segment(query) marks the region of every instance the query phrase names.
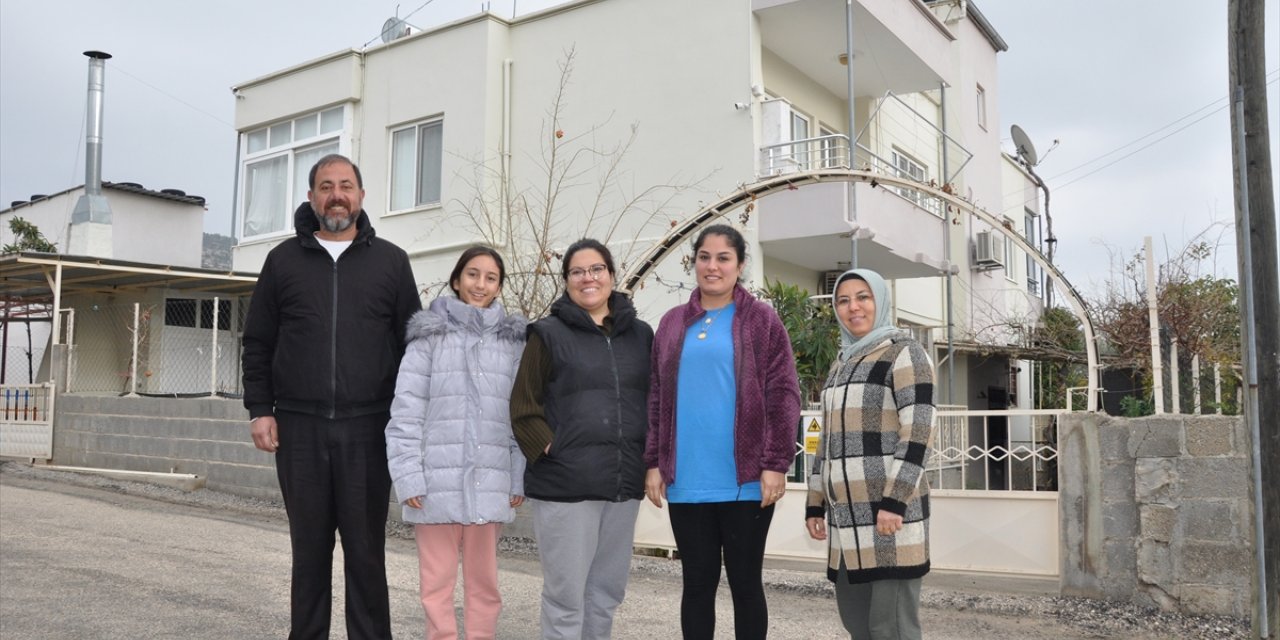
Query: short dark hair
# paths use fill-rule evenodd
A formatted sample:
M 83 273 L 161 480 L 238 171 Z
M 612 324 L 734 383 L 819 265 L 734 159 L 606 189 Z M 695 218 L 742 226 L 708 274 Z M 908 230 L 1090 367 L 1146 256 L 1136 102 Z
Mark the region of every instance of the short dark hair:
M 474 258 L 486 255 L 490 257 L 496 262 L 499 272 L 499 289 L 503 285 L 505 278 L 505 266 L 501 255 L 493 248 L 482 245 L 475 245 L 464 251 L 458 260 L 449 278 L 449 286 L 459 298 L 460 294 L 454 283 L 458 281 L 467 264 Z
M 308 185 L 309 189 L 314 189 L 315 185 L 315 179 L 318 169 L 322 167 L 337 163 L 344 163 L 352 167 L 355 174 L 358 188 L 363 189 L 362 175 L 358 166 L 348 158 L 340 154 L 335 153 L 326 155 L 319 159 L 310 170 L 308 178 Z
M 615 276 L 615 267 L 612 255 L 609 249 L 602 243 L 592 238 L 584 238 L 575 242 L 568 247 L 565 252 L 562 264 L 562 277 L 566 282 L 568 279 L 568 274 L 570 267 L 570 262 L 574 254 L 581 250 L 588 249 L 597 251 L 602 257 L 606 267 L 611 276 Z
M 746 255 L 746 245 L 745 240 L 741 233 L 736 229 L 726 224 L 716 224 L 704 228 L 697 237 L 693 246 L 695 254 L 702 246 L 707 236 L 712 235 L 717 235 L 724 236 L 735 250 L 739 263 L 745 263 Z

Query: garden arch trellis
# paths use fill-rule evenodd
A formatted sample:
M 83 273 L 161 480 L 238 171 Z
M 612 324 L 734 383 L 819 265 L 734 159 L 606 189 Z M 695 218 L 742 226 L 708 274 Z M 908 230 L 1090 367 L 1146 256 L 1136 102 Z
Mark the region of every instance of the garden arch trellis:
M 789 190 L 810 184 L 835 182 L 865 183 L 875 187 L 897 187 L 916 191 L 942 201 L 949 216 L 962 212 L 972 214 L 1012 241 L 1049 274 L 1054 285 L 1060 287 L 1075 316 L 1080 320 L 1085 340 L 1088 388 L 1087 411 L 1097 411 L 1099 383 L 1099 363 L 1094 328 L 1083 299 L 1060 271 L 1036 248 L 990 213 L 943 190 L 908 179 L 868 171 L 837 169 L 823 169 L 788 174 L 769 178 L 741 187 L 727 196 L 703 208 L 671 229 L 668 234 L 629 266 L 622 278 L 622 290 L 634 292 L 661 262 L 677 250 L 680 244 L 720 218 L 737 209 L 776 192 Z

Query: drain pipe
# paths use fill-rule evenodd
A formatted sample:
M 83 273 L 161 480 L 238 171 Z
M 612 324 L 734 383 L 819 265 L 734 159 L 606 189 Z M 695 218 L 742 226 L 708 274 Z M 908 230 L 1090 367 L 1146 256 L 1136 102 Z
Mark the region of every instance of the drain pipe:
M 954 383 L 955 377 L 954 356 L 953 285 L 951 224 L 949 206 L 943 203 L 944 229 L 944 259 L 946 263 L 945 289 L 946 301 L 947 368 L 947 403 L 954 405 Z M 942 131 L 942 176 L 944 185 L 949 183 L 948 136 L 946 81 L 940 83 L 940 92 Z
M 855 127 L 855 107 L 854 38 L 853 0 L 846 0 L 846 56 L 849 150 L 849 168 L 853 170 L 856 166 L 855 158 L 856 154 L 856 141 L 854 137 Z M 847 210 L 847 218 L 857 225 L 855 184 L 851 180 L 847 186 L 848 190 L 846 206 Z M 851 268 L 858 268 L 858 233 L 860 229 L 855 229 L 850 238 L 851 248 Z

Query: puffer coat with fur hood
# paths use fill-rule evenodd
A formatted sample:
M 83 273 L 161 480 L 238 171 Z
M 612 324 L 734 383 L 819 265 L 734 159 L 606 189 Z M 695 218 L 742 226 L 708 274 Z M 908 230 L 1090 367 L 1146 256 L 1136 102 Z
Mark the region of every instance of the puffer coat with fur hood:
M 429 307 L 411 317 L 407 330 L 408 347 L 400 366 L 390 420 L 386 428 L 388 464 L 397 499 L 402 504 L 404 521 L 420 524 L 511 522 L 515 514 L 509 502 L 512 495 L 522 495 L 525 460 L 512 434 L 509 410 L 510 393 L 523 349 L 527 321 L 522 316 L 508 315 L 498 301 L 483 310 L 448 295 L 437 298 Z M 404 501 L 422 495 L 422 509 L 410 508 Z

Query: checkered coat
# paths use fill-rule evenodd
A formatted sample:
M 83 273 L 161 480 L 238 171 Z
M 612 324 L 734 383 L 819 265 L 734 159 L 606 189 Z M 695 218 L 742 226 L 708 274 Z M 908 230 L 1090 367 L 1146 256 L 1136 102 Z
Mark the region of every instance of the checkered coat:
M 912 579 L 926 575 L 930 566 L 928 543 L 929 500 L 924 465 L 935 422 L 933 367 L 925 348 L 902 331 L 840 363 L 829 377 L 822 394 L 824 428 L 809 483 L 806 517 L 826 517 L 828 537 L 828 577 L 834 582 L 843 560 L 850 583 L 864 583 L 887 579 Z M 903 516 L 903 528 L 891 536 L 875 533 L 876 515 L 881 508 Z

